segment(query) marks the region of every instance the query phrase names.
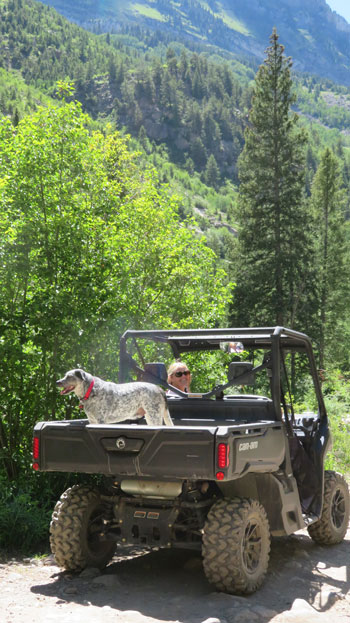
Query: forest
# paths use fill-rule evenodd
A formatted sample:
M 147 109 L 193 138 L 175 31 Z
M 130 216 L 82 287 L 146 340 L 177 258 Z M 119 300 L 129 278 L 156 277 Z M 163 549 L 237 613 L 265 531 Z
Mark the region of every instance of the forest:
M 0 365 L 4 382 L 0 388 L 0 549 L 46 547 L 49 516 L 58 493 L 79 476 L 34 474 L 31 468 L 32 428 L 40 420 L 77 417 L 75 403 L 61 400 L 54 383 L 65 370 L 78 366 L 111 380 L 117 377 L 119 336 L 128 328 L 146 328 L 286 325 L 309 334 L 314 341 L 335 443 L 328 465 L 349 472 L 350 464 L 347 448 L 350 362 L 349 281 L 348 276 L 350 155 L 346 133 L 348 89 L 314 77 L 295 74 L 276 32 L 271 37 L 265 62 L 256 69 L 213 54 L 148 33 L 92 34 L 74 26 L 49 8 L 31 0 L 0 1 L 0 53 Z M 307 388 L 295 387 L 300 404 L 310 408 Z

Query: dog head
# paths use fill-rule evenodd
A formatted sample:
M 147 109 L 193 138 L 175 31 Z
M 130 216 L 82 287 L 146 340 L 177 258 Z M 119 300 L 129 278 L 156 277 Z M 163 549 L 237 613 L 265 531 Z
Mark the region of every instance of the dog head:
M 93 378 L 92 376 L 81 369 L 74 369 L 67 372 L 63 378 L 56 381 L 56 385 L 63 388 L 60 395 L 66 395 L 72 392 L 74 392 L 79 398 L 83 397 L 86 392 L 88 386 L 91 382 Z

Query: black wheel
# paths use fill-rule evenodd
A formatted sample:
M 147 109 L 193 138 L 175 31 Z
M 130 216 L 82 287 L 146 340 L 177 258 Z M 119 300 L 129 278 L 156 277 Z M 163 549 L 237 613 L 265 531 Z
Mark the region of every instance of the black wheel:
M 212 506 L 208 514 L 204 528 L 202 552 L 204 569 L 207 579 L 220 590 L 232 594 L 247 594 L 252 593 L 260 587 L 264 579 L 268 567 L 270 547 L 270 532 L 267 517 L 264 509 L 258 501 L 246 498 L 235 498 L 231 499 L 221 499 Z
M 50 546 L 58 565 L 68 570 L 79 570 L 89 566 L 103 568 L 112 557 L 115 550 L 115 543 L 99 541 L 98 536 L 104 526 L 104 509 L 98 489 L 87 486 L 75 485 L 64 492 L 54 509 L 50 526 Z
M 332 471 L 326 471 L 324 477 L 324 495 L 322 515 L 319 520 L 308 527 L 308 531 L 311 538 L 316 542 L 321 544 L 330 545 L 338 543 L 342 541 L 347 531 L 349 520 L 349 492 L 347 484 L 343 476 L 339 473 Z

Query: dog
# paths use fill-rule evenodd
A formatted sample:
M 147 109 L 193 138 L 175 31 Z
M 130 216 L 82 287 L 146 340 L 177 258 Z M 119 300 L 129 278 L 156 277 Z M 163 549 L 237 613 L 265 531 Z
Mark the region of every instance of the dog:
M 77 395 L 81 402 L 80 406 L 84 411 L 90 423 L 95 424 L 102 424 L 117 423 L 126 420 L 135 420 L 144 416 L 148 425 L 159 426 L 164 422 L 168 426 L 174 426 L 167 407 L 167 402 L 165 393 L 159 386 L 145 382 L 135 382 L 119 384 L 107 382 L 80 369 L 74 369 L 67 372 L 63 378 L 55 382 L 58 387 L 63 387 L 60 395 L 66 395 L 73 392 Z

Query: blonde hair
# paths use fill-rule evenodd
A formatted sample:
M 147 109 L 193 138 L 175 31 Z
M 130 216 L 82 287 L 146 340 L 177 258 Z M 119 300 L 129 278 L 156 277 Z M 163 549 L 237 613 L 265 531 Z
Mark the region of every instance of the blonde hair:
M 176 372 L 176 370 L 180 367 L 184 367 L 188 370 L 187 364 L 181 361 L 177 361 L 170 364 L 170 365 L 168 369 L 168 383 L 169 381 L 169 377 Z

